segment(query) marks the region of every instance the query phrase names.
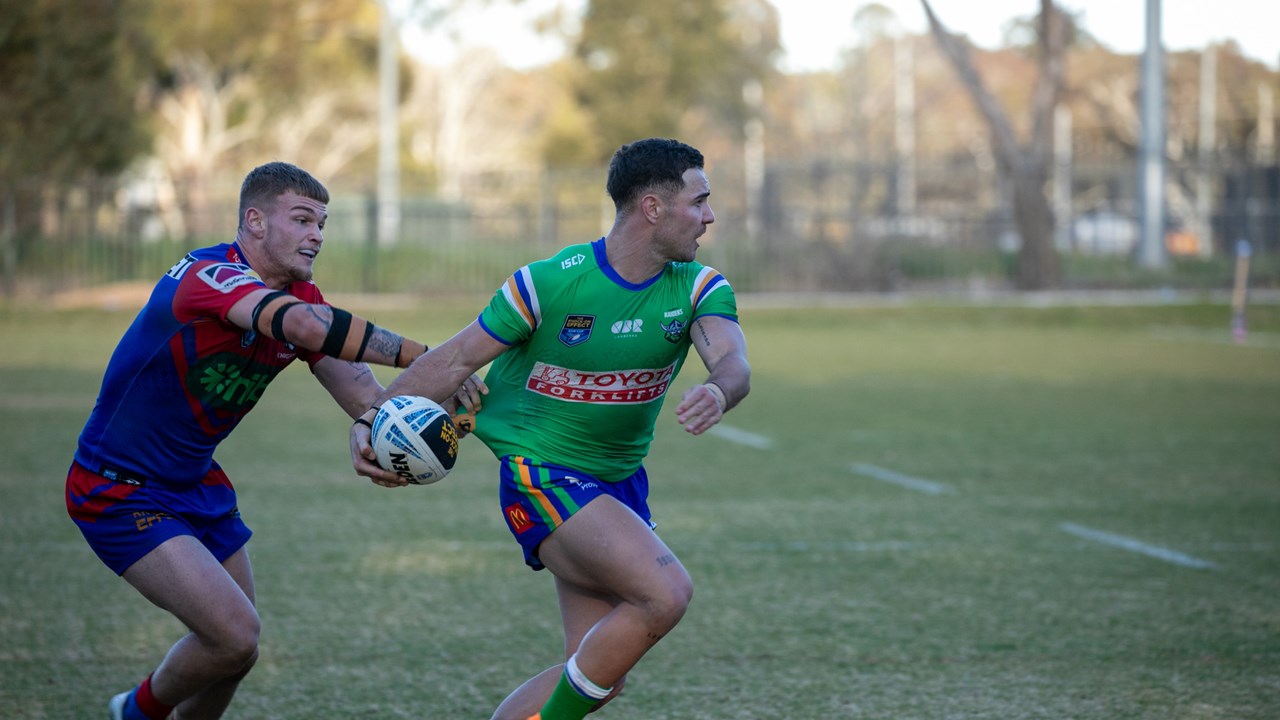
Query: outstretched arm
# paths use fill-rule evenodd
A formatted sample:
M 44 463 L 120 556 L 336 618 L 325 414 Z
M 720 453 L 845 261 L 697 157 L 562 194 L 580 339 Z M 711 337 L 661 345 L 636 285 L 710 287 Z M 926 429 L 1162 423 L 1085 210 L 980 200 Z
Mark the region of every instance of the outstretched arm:
M 468 379 L 478 370 L 500 355 L 509 347 L 494 339 L 477 322 L 473 322 L 447 341 L 423 355 L 387 386 L 351 428 L 350 444 L 353 466 L 357 474 L 368 477 L 375 483 L 388 487 L 405 486 L 406 481 L 394 473 L 378 467 L 375 462 L 375 455 L 370 444 L 370 429 L 365 423 L 371 423 L 380 405 L 388 398 L 399 395 L 418 395 L 443 403 L 456 393 L 468 392 L 471 401 L 467 408 L 474 411 L 480 404 L 480 394 L 488 390 L 483 384 L 467 383 Z
M 307 303 L 284 292 L 264 288 L 248 294 L 233 305 L 226 316 L 234 324 L 336 359 L 400 367 L 406 367 L 426 349 L 425 345 L 406 338 L 341 309 L 322 304 Z
M 313 373 L 316 378 L 350 417 L 354 418 L 365 412 L 377 399 L 384 389 L 367 364 L 347 361 L 325 356 L 313 366 Z
M 696 319 L 690 329 L 692 342 L 709 373 L 703 384 L 697 385 L 686 391 L 676 409 L 678 420 L 690 434 L 699 435 L 720 421 L 725 412 L 737 405 L 748 393 L 750 388 L 750 369 L 746 354 L 746 339 L 738 323 L 724 317 L 708 316 Z

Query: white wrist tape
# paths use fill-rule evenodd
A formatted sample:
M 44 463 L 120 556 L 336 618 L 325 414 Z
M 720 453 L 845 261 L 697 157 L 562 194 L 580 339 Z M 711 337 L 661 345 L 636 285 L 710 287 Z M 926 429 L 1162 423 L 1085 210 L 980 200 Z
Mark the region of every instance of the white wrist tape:
M 702 384 L 714 397 L 722 414 L 727 410 L 727 401 L 723 391 L 717 384 L 710 382 Z

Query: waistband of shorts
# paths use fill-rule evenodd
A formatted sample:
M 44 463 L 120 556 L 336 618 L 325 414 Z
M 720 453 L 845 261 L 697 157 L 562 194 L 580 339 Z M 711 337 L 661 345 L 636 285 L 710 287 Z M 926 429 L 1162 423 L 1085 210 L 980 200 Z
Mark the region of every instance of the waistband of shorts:
M 95 473 L 109 480 L 139 487 L 146 486 L 148 482 L 147 478 L 141 476 L 113 465 L 104 463 L 99 466 Z

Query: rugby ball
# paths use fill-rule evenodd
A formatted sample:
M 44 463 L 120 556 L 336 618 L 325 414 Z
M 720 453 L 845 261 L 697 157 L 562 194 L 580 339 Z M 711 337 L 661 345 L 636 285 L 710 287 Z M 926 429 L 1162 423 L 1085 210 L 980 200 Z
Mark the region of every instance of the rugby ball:
M 458 438 L 457 431 L 448 413 L 437 403 L 425 397 L 403 395 L 390 398 L 379 409 L 372 423 L 371 442 L 379 466 L 396 473 L 414 485 L 432 484 L 444 478 L 454 466 L 458 450 Z

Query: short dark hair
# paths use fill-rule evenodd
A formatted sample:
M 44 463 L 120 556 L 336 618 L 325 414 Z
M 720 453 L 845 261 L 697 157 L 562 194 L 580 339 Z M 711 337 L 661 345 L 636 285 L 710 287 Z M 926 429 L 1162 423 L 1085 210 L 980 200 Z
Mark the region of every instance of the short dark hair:
M 703 169 L 705 159 L 700 151 L 686 144 L 673 139 L 650 138 L 622 145 L 614 154 L 609 165 L 606 188 L 617 210 L 621 212 L 645 192 L 656 187 L 673 195 L 684 188 L 683 174 L 691 168 Z
M 269 207 L 279 197 L 288 191 L 324 204 L 329 203 L 329 194 L 327 188 L 307 171 L 286 162 L 274 161 L 256 167 L 247 174 L 243 181 L 240 193 L 238 224 L 243 222 L 244 215 L 249 207 Z

